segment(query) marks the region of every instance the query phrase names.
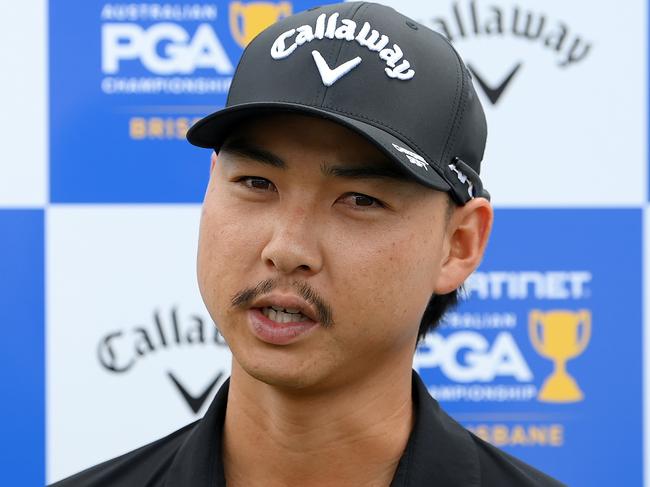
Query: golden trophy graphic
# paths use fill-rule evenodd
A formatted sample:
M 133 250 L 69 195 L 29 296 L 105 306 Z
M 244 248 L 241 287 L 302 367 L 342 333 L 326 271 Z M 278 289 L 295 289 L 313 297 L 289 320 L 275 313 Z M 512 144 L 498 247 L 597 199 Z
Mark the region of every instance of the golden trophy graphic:
M 267 27 L 274 23 L 281 18 L 291 15 L 292 11 L 292 3 L 284 1 L 278 3 L 268 2 L 256 2 L 244 3 L 236 1 L 230 4 L 230 30 L 235 41 L 243 48 L 258 34 Z
M 529 315 L 529 333 L 532 344 L 539 354 L 553 361 L 554 365 L 554 371 L 545 381 L 538 396 L 539 401 L 560 403 L 575 402 L 582 400 L 584 396 L 575 380 L 566 370 L 566 362 L 582 353 L 590 340 L 591 332 L 591 313 L 587 310 L 572 311 L 564 310 L 557 310 L 546 312 L 538 310 L 532 310 Z M 579 328 L 583 329 L 579 334 Z

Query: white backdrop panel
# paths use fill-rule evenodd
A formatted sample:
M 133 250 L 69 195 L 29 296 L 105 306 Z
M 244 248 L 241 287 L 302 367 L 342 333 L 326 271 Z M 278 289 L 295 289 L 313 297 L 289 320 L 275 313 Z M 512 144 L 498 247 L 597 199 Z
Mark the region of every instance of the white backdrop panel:
M 47 119 L 48 115 L 47 104 L 47 0 L 32 0 L 23 2 L 0 2 L 0 207 L 35 207 L 44 205 L 47 200 Z
M 133 207 L 121 206 L 50 207 L 46 224 L 47 269 L 47 424 L 48 478 L 50 482 L 154 440 L 196 419 L 204 413 L 218 386 L 230 373 L 230 354 L 225 345 L 214 343 L 214 326 L 201 301 L 195 275 L 195 261 L 200 207 L 188 206 Z M 196 414 L 181 393 L 180 386 L 195 400 Z M 197 397 L 208 390 L 203 402 Z M 217 378 L 214 388 L 208 387 Z

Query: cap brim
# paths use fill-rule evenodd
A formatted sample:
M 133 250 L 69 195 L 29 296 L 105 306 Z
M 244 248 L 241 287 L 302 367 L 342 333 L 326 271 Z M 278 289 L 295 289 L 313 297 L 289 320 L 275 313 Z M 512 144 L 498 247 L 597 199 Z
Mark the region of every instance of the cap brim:
M 449 191 L 452 187 L 437 171 L 433 161 L 429 161 L 418 155 L 418 150 L 413 148 L 409 143 L 379 127 L 326 109 L 291 103 L 281 102 L 256 102 L 236 105 L 225 108 L 205 117 L 192 126 L 187 134 L 187 138 L 190 143 L 199 147 L 219 149 L 233 128 L 238 124 L 249 118 L 275 112 L 287 112 L 304 114 L 328 119 L 345 126 L 364 137 L 372 143 L 386 155 L 389 159 L 394 161 L 418 182 L 439 191 Z M 422 158 L 426 163 L 421 162 L 415 155 Z M 408 156 L 406 151 L 410 151 L 413 156 Z

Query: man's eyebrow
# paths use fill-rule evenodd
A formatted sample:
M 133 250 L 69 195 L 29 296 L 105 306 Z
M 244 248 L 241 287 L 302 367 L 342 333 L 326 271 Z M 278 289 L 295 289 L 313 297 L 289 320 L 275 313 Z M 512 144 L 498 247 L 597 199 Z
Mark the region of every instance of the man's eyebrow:
M 242 138 L 230 138 L 222 146 L 220 150 L 243 156 L 246 158 L 265 164 L 282 169 L 286 168 L 286 164 L 284 160 L 275 154 L 269 151 L 255 145 Z
M 335 177 L 349 179 L 392 179 L 402 181 L 408 181 L 412 179 L 396 166 L 389 165 L 384 162 L 364 163 L 356 165 L 342 165 L 322 163 L 320 167 L 322 175 L 329 177 Z M 258 146 L 243 138 L 231 138 L 224 143 L 220 150 L 243 156 L 248 159 L 277 168 L 285 169 L 287 166 L 284 160 L 280 157 L 272 152 Z
M 403 181 L 407 181 L 411 179 L 403 172 L 396 167 L 388 166 L 380 163 L 372 164 L 367 164 L 351 166 L 335 165 L 331 165 L 323 163 L 321 166 L 321 172 L 326 176 L 330 176 L 353 179 L 393 179 Z

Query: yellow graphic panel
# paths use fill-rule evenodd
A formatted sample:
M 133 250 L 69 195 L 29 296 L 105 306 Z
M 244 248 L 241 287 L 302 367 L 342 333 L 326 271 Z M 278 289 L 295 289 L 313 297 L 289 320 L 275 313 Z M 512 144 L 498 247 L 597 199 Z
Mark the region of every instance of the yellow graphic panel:
M 284 1 L 279 3 L 269 2 L 256 2 L 244 3 L 237 1 L 230 3 L 230 30 L 235 41 L 244 49 L 252 39 L 263 30 L 277 21 L 292 14 L 292 3 Z
M 584 396 L 575 379 L 566 370 L 567 361 L 580 355 L 588 345 L 591 334 L 591 313 L 587 310 L 572 311 L 564 310 L 556 310 L 545 312 L 538 310 L 532 310 L 529 315 L 529 331 L 530 339 L 535 349 L 540 355 L 553 361 L 554 369 L 552 373 L 545 381 L 538 395 L 539 400 L 545 402 L 564 403 L 575 402 L 583 400 Z

